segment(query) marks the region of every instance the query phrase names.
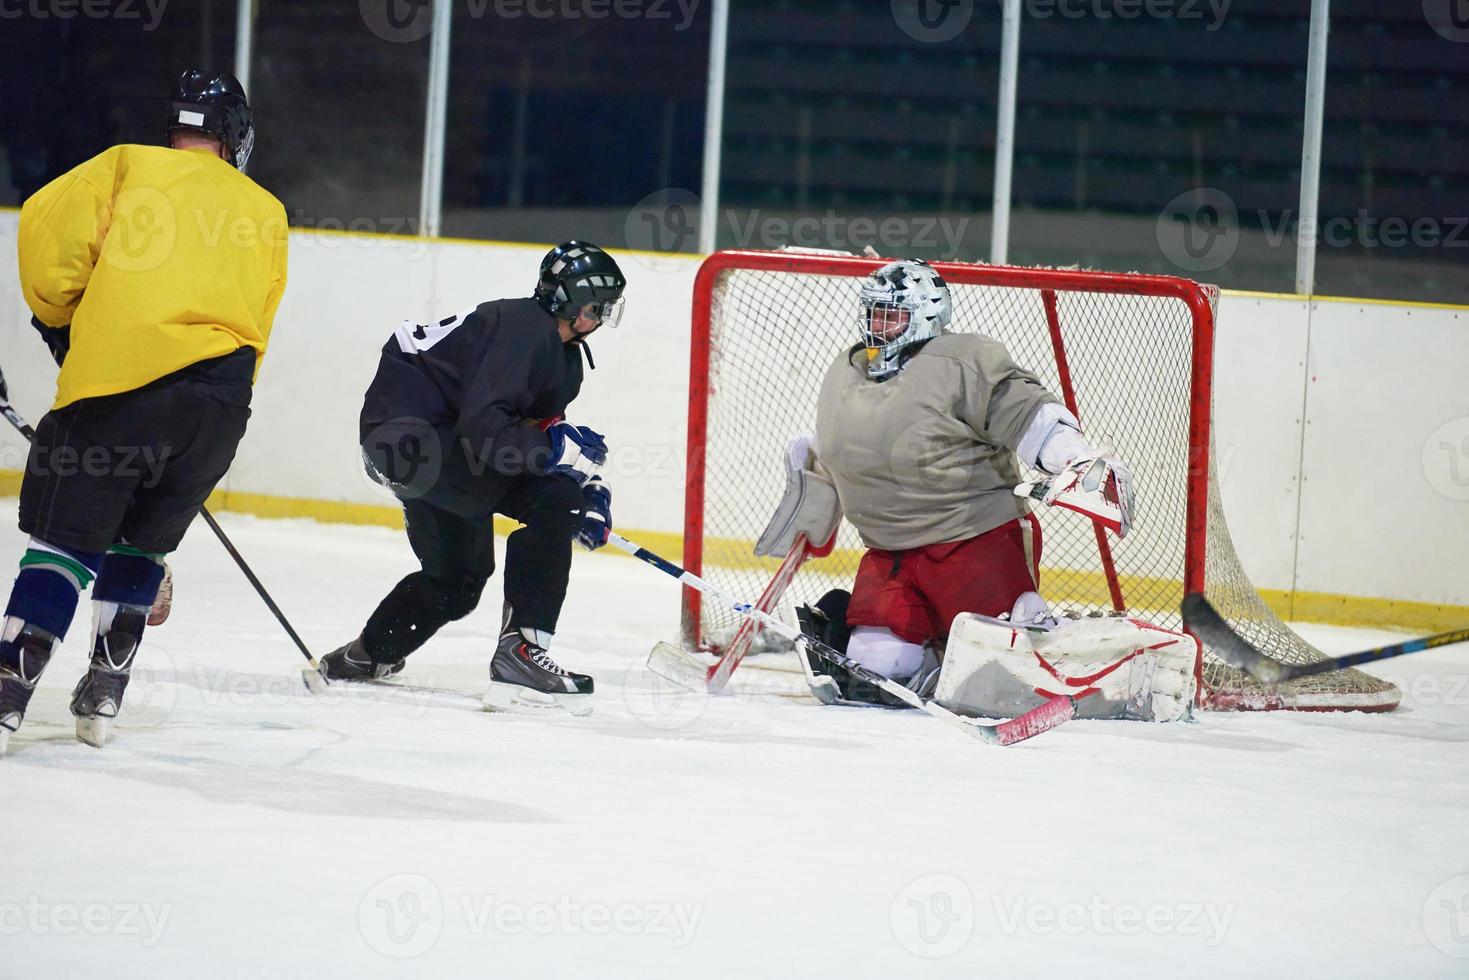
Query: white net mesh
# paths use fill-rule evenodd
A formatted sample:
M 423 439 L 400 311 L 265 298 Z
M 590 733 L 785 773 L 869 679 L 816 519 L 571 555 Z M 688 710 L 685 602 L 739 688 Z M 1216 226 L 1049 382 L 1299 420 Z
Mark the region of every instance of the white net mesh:
M 1211 454 L 1189 446 L 1195 320 L 1188 304 L 1174 296 L 1147 293 L 1149 277 L 1136 277 L 1137 295 L 1072 288 L 1054 291 L 1054 318 L 1047 317 L 1046 292 L 1025 271 L 940 263 L 953 294 L 955 331 L 981 331 L 1005 343 L 1013 357 L 1061 395 L 1061 363 L 1068 365 L 1077 411 L 1091 442 L 1111 445 L 1133 471 L 1138 501 L 1132 531 L 1124 541 L 1108 536 L 1117 589 L 1128 611 L 1177 629 L 1185 576 L 1190 459 L 1207 460 L 1207 527 L 1203 530 L 1205 592 L 1221 613 L 1264 652 L 1287 662 L 1315 661 L 1323 656 L 1282 623 L 1266 606 L 1241 568 L 1223 516 Z M 783 450 L 793 434 L 814 429 L 819 384 L 835 355 L 856 341 L 861 273 L 852 260 L 786 255 L 782 272 L 730 267 L 713 279 L 709 296 L 705 503 L 690 525 L 702 531 L 704 576 L 734 595 L 751 598 L 759 594 L 780 561 L 752 557 L 753 544 L 784 491 Z M 1203 703 L 1215 708 L 1387 709 L 1398 701 L 1396 688 L 1356 671 L 1335 672 L 1268 689 L 1205 655 Z M 1040 507 L 1036 512 L 1044 528 L 1041 592 L 1057 609 L 1088 610 L 1113 609 L 1113 583 L 1104 572 L 1093 525 L 1069 512 Z M 789 590 L 796 601 L 815 601 L 828 587 L 850 587 L 862 547 L 854 529 L 844 523 L 833 556 L 807 564 Z M 697 616 L 686 606 L 686 641 L 716 650 L 738 625 L 735 614 L 707 605 Z M 1199 307 L 1212 309 L 1213 287 L 1195 287 L 1210 301 Z M 1053 339 L 1052 321 L 1059 327 L 1060 353 Z M 1119 278 L 1096 273 L 1097 284 Z

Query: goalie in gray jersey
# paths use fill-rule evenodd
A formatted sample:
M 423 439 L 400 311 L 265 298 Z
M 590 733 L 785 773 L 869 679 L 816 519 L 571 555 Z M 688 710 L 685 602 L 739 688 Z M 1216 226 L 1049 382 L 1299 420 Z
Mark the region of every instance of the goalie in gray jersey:
M 1084 439 L 1079 422 L 1033 373 L 1014 362 L 1003 343 L 980 333 L 949 333 L 953 309 L 949 287 L 935 269 L 920 261 L 896 261 L 871 274 L 861 292 L 861 342 L 837 355 L 821 384 L 815 434 L 798 437 L 787 454 L 806 489 L 804 508 L 785 505 L 761 544 L 770 553 L 801 529 L 811 541 L 824 541 L 843 513 L 866 545 L 851 593 L 835 591 L 802 612 L 803 628 L 877 673 L 928 694 L 938 679 L 938 655 L 960 614 L 1049 619 L 1040 589 L 1041 530 L 1027 500 L 1015 494 L 1025 467 L 1054 476 L 1043 503 L 1077 510 L 1124 536 L 1131 525 L 1131 478 L 1121 461 L 1101 454 Z M 825 700 L 872 701 L 879 692 L 810 656 L 813 690 Z M 820 500 L 830 501 L 829 514 L 814 514 Z M 810 492 L 823 483 L 836 493 Z

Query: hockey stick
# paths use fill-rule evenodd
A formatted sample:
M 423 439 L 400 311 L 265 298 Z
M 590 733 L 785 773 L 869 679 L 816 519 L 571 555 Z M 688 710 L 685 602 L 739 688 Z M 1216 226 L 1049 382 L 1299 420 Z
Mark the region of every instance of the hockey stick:
M 746 617 L 741 623 L 735 635 L 713 664 L 705 665 L 679 646 L 660 642 L 649 655 L 647 663 L 650 670 L 671 681 L 696 692 L 719 693 L 726 687 L 732 674 L 748 653 L 761 627 L 755 619 Z M 813 553 L 803 534 L 798 536 L 788 554 L 755 604 L 756 609 L 768 613 L 775 610 L 798 570 Z
M 737 600 L 701 578 L 612 532 L 608 532 L 608 542 L 690 587 L 719 600 L 735 611 L 756 621 L 766 628 L 814 652 L 823 659 L 838 666 L 919 710 L 961 729 L 971 736 L 987 744 L 1010 745 L 1050 730 L 1076 717 L 1076 701 L 1070 696 L 1059 696 L 1017 718 L 994 725 L 977 724 L 848 658 L 838 651 L 748 603 Z
M 1447 645 L 1469 641 L 1469 627 L 1305 664 L 1288 664 L 1265 655 L 1238 634 L 1201 594 L 1191 593 L 1182 601 L 1182 612 L 1186 627 L 1212 648 L 1219 657 L 1231 666 L 1241 669 L 1262 682 L 1279 683 L 1302 677 L 1331 672 Z
M 307 660 L 310 666 L 302 671 L 304 681 L 310 690 L 319 691 L 324 683 L 317 660 L 311 653 L 245 560 L 206 508 L 201 507 L 201 515 L 299 650 Z M 0 399 L 0 412 L 30 443 L 35 441 L 36 432 L 14 409 L 7 400 Z M 3 370 L 0 370 L 0 387 L 4 386 Z

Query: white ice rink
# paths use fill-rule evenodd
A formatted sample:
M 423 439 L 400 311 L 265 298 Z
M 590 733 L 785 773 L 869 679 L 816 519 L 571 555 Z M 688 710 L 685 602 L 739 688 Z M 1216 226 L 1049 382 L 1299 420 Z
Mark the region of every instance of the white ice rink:
M 916 713 L 822 708 L 793 692 L 794 676 L 758 663 L 737 675 L 737 695 L 715 700 L 669 694 L 639 667 L 653 640 L 674 633 L 678 587 L 652 570 L 615 555 L 579 555 L 555 653 L 563 665 L 595 674 L 599 691 L 592 717 L 488 715 L 477 710 L 499 612 L 498 577 L 476 615 L 446 630 L 411 660 L 404 680 L 448 694 L 369 688 L 319 701 L 297 690 L 301 659 L 202 524 L 177 557 L 174 619 L 148 636 L 115 742 L 102 752 L 74 742 L 66 696 L 84 666 L 85 612 L 50 670 L 0 772 L 5 825 L 0 879 L 0 977 L 844 977 L 1444 977 L 1469 975 L 1469 649 L 1450 648 L 1382 665 L 1405 689 L 1404 706 L 1392 715 L 1207 715 L 1187 726 L 1081 721 L 1012 749 L 985 748 Z M 226 517 L 222 521 L 318 655 L 351 638 L 383 593 L 414 565 L 405 540 L 395 532 Z M 23 547 L 12 501 L 0 502 L 0 564 L 12 568 Z M 1391 635 L 1315 628 L 1307 635 L 1332 651 L 1359 649 Z

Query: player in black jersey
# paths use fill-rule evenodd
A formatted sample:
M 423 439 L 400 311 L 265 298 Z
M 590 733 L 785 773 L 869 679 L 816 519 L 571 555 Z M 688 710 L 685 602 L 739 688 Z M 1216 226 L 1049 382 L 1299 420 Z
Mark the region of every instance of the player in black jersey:
M 399 672 L 406 658 L 446 624 L 474 611 L 495 565 L 493 516 L 501 513 L 523 524 L 506 541 L 503 620 L 485 700 L 488 707 L 560 703 L 575 710 L 593 690 L 593 678 L 563 670 L 547 654 L 566 593 L 574 538 L 592 551 L 602 546 L 611 527 L 611 491 L 596 473 L 608 453 L 600 433 L 564 421 L 565 411 L 581 389 L 587 336 L 620 320 L 625 279 L 614 258 L 593 244 L 571 241 L 546 254 L 533 298 L 496 300 L 432 324 L 402 323 L 384 347 L 378 371 L 366 394 L 360 428 L 365 463 L 372 478 L 391 489 L 403 503 L 409 541 L 423 568 L 403 579 L 377 607 L 358 638 L 322 659 L 322 673 L 330 680 L 371 680 Z

